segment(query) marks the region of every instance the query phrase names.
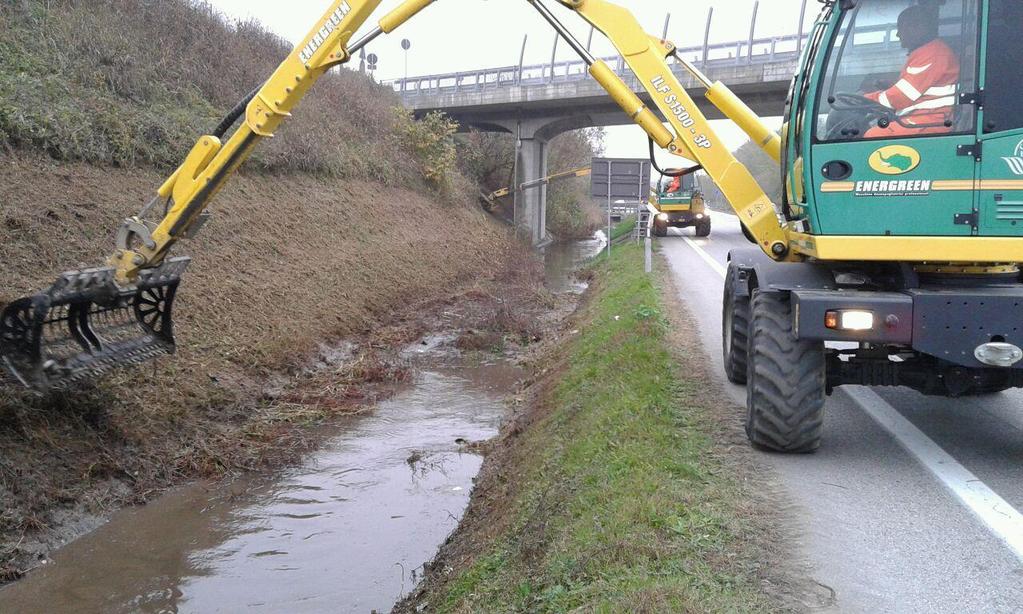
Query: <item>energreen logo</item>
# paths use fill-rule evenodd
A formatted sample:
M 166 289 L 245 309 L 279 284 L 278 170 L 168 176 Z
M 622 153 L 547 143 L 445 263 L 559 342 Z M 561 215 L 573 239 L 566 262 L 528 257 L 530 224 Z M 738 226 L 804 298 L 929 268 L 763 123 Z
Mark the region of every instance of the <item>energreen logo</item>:
M 907 173 L 918 167 L 921 161 L 921 156 L 916 150 L 907 146 L 896 145 L 883 147 L 872 154 L 869 159 L 869 164 L 872 169 L 879 173 L 887 175 L 899 175 Z

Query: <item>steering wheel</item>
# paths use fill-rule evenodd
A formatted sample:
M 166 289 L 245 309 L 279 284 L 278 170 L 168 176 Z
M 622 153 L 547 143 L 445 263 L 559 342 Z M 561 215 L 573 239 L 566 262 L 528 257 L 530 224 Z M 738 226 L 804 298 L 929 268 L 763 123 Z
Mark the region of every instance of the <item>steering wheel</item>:
M 827 135 L 828 140 L 837 140 L 845 138 L 861 136 L 872 127 L 880 125 L 886 126 L 894 120 L 894 111 L 878 102 L 859 94 L 837 93 L 832 96 L 831 107 L 832 111 L 828 118 Z
M 835 101 L 832 105 L 832 109 L 848 111 L 862 111 L 877 115 L 889 115 L 893 113 L 893 110 L 878 102 L 859 94 L 842 93 L 838 93 L 833 96 Z

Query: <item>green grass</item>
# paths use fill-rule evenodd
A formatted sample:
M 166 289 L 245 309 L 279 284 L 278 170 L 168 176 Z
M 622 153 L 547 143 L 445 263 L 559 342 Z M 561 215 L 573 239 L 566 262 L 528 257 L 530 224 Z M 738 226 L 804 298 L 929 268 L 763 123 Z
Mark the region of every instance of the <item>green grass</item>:
M 612 228 L 610 240 L 613 242 L 635 231 L 637 221 L 635 217 L 631 216 L 632 217 L 626 217 Z
M 711 455 L 713 426 L 702 381 L 688 377 L 668 347 L 668 325 L 656 279 L 642 273 L 643 250 L 629 244 L 598 265 L 594 298 L 583 310 L 581 332 L 565 351 L 562 376 L 544 401 L 551 412 L 521 436 L 512 455 L 524 465 L 511 470 L 515 499 L 507 526 L 481 549 L 468 569 L 457 571 L 441 595 L 433 595 L 431 612 L 571 612 L 764 611 L 772 608 L 757 589 L 748 524 L 744 519 L 745 497 L 720 455 Z

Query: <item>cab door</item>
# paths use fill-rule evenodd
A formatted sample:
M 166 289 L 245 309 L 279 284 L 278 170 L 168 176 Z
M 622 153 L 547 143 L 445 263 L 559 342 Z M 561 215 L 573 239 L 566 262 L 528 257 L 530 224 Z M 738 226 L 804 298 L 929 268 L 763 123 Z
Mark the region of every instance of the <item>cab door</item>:
M 984 106 L 982 113 L 982 160 L 978 195 L 980 215 L 980 235 L 985 236 L 1023 236 L 1023 107 L 1019 101 L 1023 89 L 1023 38 L 1020 34 L 1020 26 L 1023 22 L 1023 3 L 1018 0 L 989 0 L 983 64 Z
M 977 90 L 978 27 L 980 19 L 979 0 L 952 0 L 932 5 L 938 13 L 937 40 L 955 55 L 959 65 L 957 83 L 940 97 L 951 111 L 925 132 L 906 128 L 912 122 L 897 120 L 915 109 L 889 110 L 891 125 L 881 122 L 870 111 L 871 97 L 905 82 L 903 76 L 929 67 L 913 66 L 909 56 L 914 51 L 898 37 L 900 15 L 921 6 L 908 0 L 860 0 L 842 13 L 842 21 L 831 42 L 826 65 L 820 78 L 810 172 L 820 233 L 828 235 L 909 236 L 969 236 L 975 233 L 977 220 L 974 184 L 980 168 L 977 153 L 977 107 L 972 96 Z

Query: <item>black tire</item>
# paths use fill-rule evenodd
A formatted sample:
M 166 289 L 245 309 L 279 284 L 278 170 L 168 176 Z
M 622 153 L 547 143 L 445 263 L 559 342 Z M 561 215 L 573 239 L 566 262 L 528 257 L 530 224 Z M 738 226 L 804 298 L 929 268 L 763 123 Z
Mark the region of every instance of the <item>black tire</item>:
M 712 225 L 710 217 L 702 219 L 695 225 L 696 233 L 696 237 L 707 237 L 711 235 Z
M 824 342 L 800 340 L 794 336 L 792 307 L 789 294 L 754 290 L 752 298 L 749 344 L 746 433 L 755 446 L 774 451 L 788 453 L 809 453 L 819 448 L 823 432 L 826 377 Z
M 747 382 L 748 339 L 750 312 L 750 300 L 748 296 L 737 296 L 735 292 L 735 282 L 739 273 L 738 268 L 734 263 L 730 263 L 727 272 L 724 289 L 722 323 L 723 359 L 725 372 L 729 382 L 744 386 Z
M 987 397 L 1000 394 L 1012 388 L 1011 386 L 995 385 L 989 386 L 979 386 L 970 391 L 966 396 L 981 397 Z
M 668 237 L 668 225 L 664 224 L 655 223 L 653 227 L 653 232 L 654 236 L 659 237 Z

